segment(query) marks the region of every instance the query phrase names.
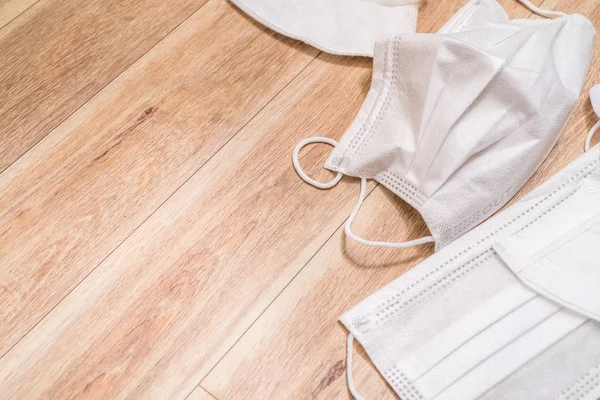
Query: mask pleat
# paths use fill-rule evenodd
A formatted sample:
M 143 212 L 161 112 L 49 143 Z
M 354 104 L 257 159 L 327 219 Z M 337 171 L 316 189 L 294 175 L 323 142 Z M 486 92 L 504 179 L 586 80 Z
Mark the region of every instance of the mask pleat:
M 512 400 L 516 399 L 539 400 L 555 399 L 560 400 L 580 400 L 586 397 L 586 392 L 582 387 L 600 373 L 600 325 L 592 321 L 588 321 L 570 334 L 559 341 L 553 346 L 516 371 L 510 376 L 491 388 L 481 396 L 481 400 Z M 589 399 L 596 400 L 598 396 Z M 590 389 L 589 394 L 594 395 Z
M 477 398 L 499 383 L 534 358 L 568 335 L 587 321 L 587 318 L 575 313 L 566 310 L 562 310 L 544 321 L 534 329 L 526 333 L 504 347 L 492 356 L 486 359 L 442 392 L 434 397 L 439 400 Z

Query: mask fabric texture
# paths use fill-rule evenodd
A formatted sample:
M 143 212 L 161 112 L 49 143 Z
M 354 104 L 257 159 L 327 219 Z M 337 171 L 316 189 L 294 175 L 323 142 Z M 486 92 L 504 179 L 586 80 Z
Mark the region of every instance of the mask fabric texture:
M 474 227 L 504 205 L 530 177 L 551 150 L 564 127 L 580 94 L 591 61 L 595 31 L 590 21 L 580 15 L 567 15 L 551 20 L 510 20 L 496 0 L 471 0 L 436 34 L 390 35 L 376 42 L 372 86 L 358 114 L 325 163 L 325 167 L 341 174 L 374 179 L 399 196 L 420 212 L 433 236 L 400 244 L 404 247 L 435 240 L 436 251 Z M 353 235 L 349 227 L 364 196 L 362 192 L 359 204 L 349 219 L 345 232 L 365 244 L 398 247 L 391 243 L 366 241 Z M 293 160 L 298 171 L 296 150 Z
M 394 33 L 414 33 L 416 29 L 418 10 L 417 0 L 285 0 L 230 0 L 237 6 L 260 23 L 281 34 L 299 40 L 328 53 L 343 55 L 373 56 L 374 43 L 378 36 Z
M 341 317 L 342 322 L 363 346 L 378 369 L 402 400 L 451 399 L 595 400 L 600 398 L 600 327 L 597 304 L 598 295 L 589 288 L 598 284 L 597 262 L 591 253 L 600 246 L 597 217 L 600 210 L 600 146 L 596 146 L 517 203 L 463 236 L 368 298 Z M 556 285 L 555 276 L 560 277 L 563 287 Z
M 542 219 L 529 229 L 521 231 L 501 240 L 494 245 L 494 249 L 504 262 L 523 283 L 540 293 L 565 307 L 570 308 L 593 319 L 600 320 L 600 261 L 596 253 L 600 238 L 600 207 L 598 207 L 597 185 L 593 182 L 583 181 L 579 190 L 588 191 L 591 196 L 582 196 L 579 204 L 569 210 L 561 221 L 550 219 Z M 589 91 L 593 109 L 600 119 L 600 86 L 595 86 Z M 596 122 L 586 139 L 585 151 L 588 151 L 591 138 L 598 126 Z

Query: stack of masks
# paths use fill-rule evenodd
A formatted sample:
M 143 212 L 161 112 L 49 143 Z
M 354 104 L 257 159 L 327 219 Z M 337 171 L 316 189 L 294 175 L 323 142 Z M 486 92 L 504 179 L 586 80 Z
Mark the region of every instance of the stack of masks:
M 351 382 L 352 339 L 357 338 L 394 391 L 405 400 L 444 399 L 595 399 L 600 398 L 600 265 L 591 252 L 600 242 L 600 149 L 598 145 L 517 204 L 472 230 L 506 203 L 532 175 L 552 149 L 579 98 L 591 60 L 595 30 L 586 17 L 542 10 L 522 0 L 533 11 L 556 19 L 510 20 L 496 0 L 471 0 L 435 34 L 405 34 L 393 29 L 395 17 L 409 33 L 415 24 L 406 15 L 416 15 L 415 5 L 347 0 L 347 8 L 334 6 L 339 2 L 316 2 L 329 11 L 320 15 L 342 25 L 343 12 L 336 21 L 333 13 L 359 6 L 370 8 L 363 22 L 348 17 L 349 24 L 369 27 L 371 32 L 358 40 L 344 27 L 345 46 L 335 34 L 314 37 L 309 25 L 287 25 L 292 36 L 340 53 L 367 54 L 369 44 L 375 50 L 372 86 L 360 111 L 339 143 L 323 137 L 305 139 L 294 150 L 293 163 L 301 178 L 323 190 L 334 186 L 344 174 L 361 178 L 360 198 L 345 226 L 347 236 L 364 244 L 401 248 L 434 241 L 437 253 L 345 314 L 341 319 L 350 332 L 348 369 L 350 392 L 359 397 Z M 366 179 L 374 179 L 418 210 L 432 235 L 401 243 L 371 241 L 358 237 L 350 229 L 365 196 Z M 336 146 L 324 166 L 339 173 L 332 182 L 318 183 L 303 172 L 297 156 L 303 146 L 317 141 Z M 282 8 L 267 1 L 238 0 L 259 19 L 273 16 L 279 32 L 286 32 Z M 596 110 L 600 108 L 599 88 L 592 93 Z
M 555 176 L 514 205 L 458 239 L 371 296 L 342 316 L 341 320 L 351 333 L 349 347 L 354 336 L 358 339 L 389 384 L 403 400 L 458 399 L 597 400 L 600 396 L 600 264 L 595 252 L 600 240 L 600 146 L 596 146 Z

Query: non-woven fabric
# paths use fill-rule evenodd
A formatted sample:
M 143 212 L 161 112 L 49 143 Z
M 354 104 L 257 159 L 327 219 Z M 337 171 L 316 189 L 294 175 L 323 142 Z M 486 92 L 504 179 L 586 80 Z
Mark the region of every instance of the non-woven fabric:
M 245 0 L 231 0 L 235 5 L 262 24 L 279 33 L 304 42 L 325 52 L 342 55 L 373 56 L 374 43 L 379 36 L 394 33 L 414 33 L 416 29 L 418 10 L 416 1 L 406 0 Z
M 527 285 L 536 291 L 564 306 L 572 309 L 600 322 L 600 258 L 597 253 L 600 242 L 600 191 L 595 182 L 583 181 L 577 195 L 579 200 L 569 203 L 571 208 L 564 208 L 561 213 L 555 213 L 543 219 L 530 229 L 518 232 L 494 244 L 494 249 L 510 269 Z M 590 99 L 596 115 L 600 120 L 600 86 L 596 85 L 590 89 Z M 596 123 L 587 136 L 585 149 L 589 149 L 589 141 L 600 123 Z
M 445 247 L 344 314 L 340 319 L 354 337 L 362 344 L 377 368 L 402 400 L 449 399 L 520 399 L 595 400 L 600 398 L 600 324 L 566 302 L 557 302 L 524 283 L 507 265 L 494 248 L 500 243 L 507 252 L 519 254 L 531 243 L 533 236 L 572 217 L 574 210 L 584 210 L 591 215 L 600 211 L 600 145 L 590 150 L 521 200 Z M 600 236 L 594 236 L 592 243 L 585 239 L 586 244 L 599 248 Z M 559 230 L 553 234 L 561 238 L 563 231 Z M 580 241 L 582 237 L 574 235 L 575 241 Z
M 575 310 L 600 322 L 600 258 L 598 252 L 600 241 L 600 189 L 596 187 L 589 188 L 585 187 L 581 190 L 590 190 L 598 196 L 586 196 L 593 204 L 576 204 L 578 209 L 566 210 L 561 219 L 551 218 L 547 219 L 526 232 L 518 233 L 497 243 L 494 248 L 508 267 L 527 285 L 536 291 L 564 306 Z
M 581 92 L 592 54 L 595 31 L 589 20 L 580 15 L 569 15 L 550 20 L 510 20 L 496 0 L 471 0 L 436 34 L 390 35 L 378 40 L 375 47 L 374 70 L 371 88 L 358 114 L 325 163 L 325 168 L 347 175 L 376 180 L 417 209 L 427 224 L 438 249 L 470 230 L 505 204 L 530 177 L 549 153 L 563 129 Z

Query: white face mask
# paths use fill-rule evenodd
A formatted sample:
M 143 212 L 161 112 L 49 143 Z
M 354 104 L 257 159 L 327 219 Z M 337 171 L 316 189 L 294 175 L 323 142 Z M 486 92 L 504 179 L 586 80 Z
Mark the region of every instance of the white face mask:
M 450 399 L 520 399 L 595 400 L 600 398 L 600 323 L 598 286 L 600 279 L 597 251 L 600 241 L 599 227 L 600 181 L 600 146 L 596 146 L 514 205 L 458 239 L 376 293 L 342 316 L 341 320 L 350 331 L 348 370 L 351 385 L 351 349 L 353 335 L 359 340 L 380 372 L 403 400 Z
M 562 209 L 545 218 L 540 219 L 535 225 L 499 241 L 494 245 L 494 249 L 508 267 L 528 286 L 565 307 L 570 308 L 593 319 L 600 320 L 600 258 L 596 255 L 597 247 L 600 243 L 600 187 L 596 180 L 585 180 L 580 183 L 577 191 Z M 600 118 L 600 84 L 591 89 L 590 96 L 595 113 Z M 585 145 L 586 152 L 592 136 L 600 124 L 599 119 L 588 135 Z
M 434 241 L 438 250 L 471 229 L 503 206 L 533 174 L 555 144 L 580 94 L 591 59 L 595 31 L 589 20 L 579 15 L 564 16 L 553 20 L 510 20 L 496 0 L 471 0 L 436 34 L 392 35 L 376 43 L 372 86 L 359 113 L 326 162 L 325 167 L 338 173 L 363 178 L 360 202 L 346 224 L 346 235 L 365 244 L 392 247 L 404 247 Z M 351 231 L 350 226 L 364 196 L 365 178 L 374 179 L 399 196 L 420 212 L 432 235 L 415 241 L 400 243 L 371 242 L 356 237 Z M 314 184 L 301 170 L 296 158 L 300 149 L 305 143 L 322 141 L 322 137 L 300 143 L 294 154 L 294 164 L 300 175 Z M 324 188 L 332 186 L 335 182 L 318 186 Z
M 300 40 L 319 49 L 332 54 L 346 55 L 373 56 L 374 44 L 378 36 L 394 33 L 414 33 L 416 29 L 419 0 L 256 0 L 230 0 L 236 5 L 259 22 L 273 30 L 289 37 Z

